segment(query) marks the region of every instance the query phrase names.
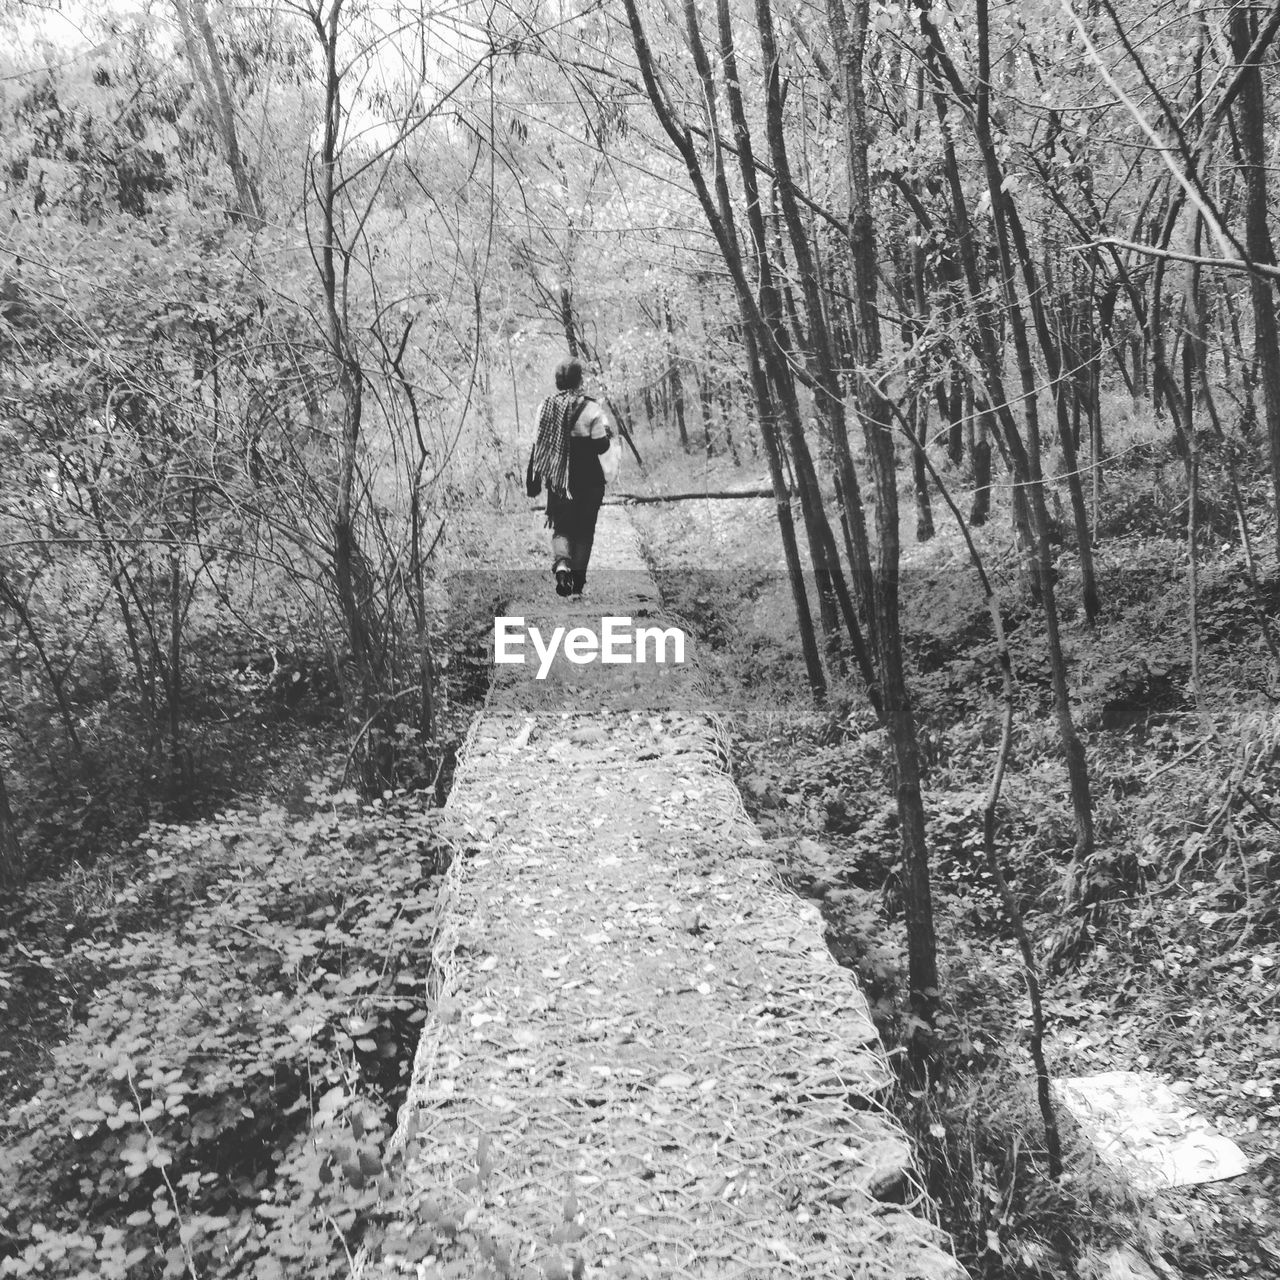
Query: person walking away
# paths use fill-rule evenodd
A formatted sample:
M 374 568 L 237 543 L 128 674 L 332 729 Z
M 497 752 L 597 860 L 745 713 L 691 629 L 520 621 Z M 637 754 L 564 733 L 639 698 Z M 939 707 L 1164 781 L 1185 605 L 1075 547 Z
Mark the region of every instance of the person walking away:
M 604 409 L 581 389 L 583 370 L 578 359 L 563 360 L 555 369 L 556 392 L 539 405 L 537 434 L 527 470 L 526 487 L 529 497 L 537 497 L 544 483 L 547 491 L 547 522 L 552 531 L 552 571 L 558 596 L 580 596 L 585 585 L 597 520 L 607 482 L 600 458 L 610 449 L 614 430 Z

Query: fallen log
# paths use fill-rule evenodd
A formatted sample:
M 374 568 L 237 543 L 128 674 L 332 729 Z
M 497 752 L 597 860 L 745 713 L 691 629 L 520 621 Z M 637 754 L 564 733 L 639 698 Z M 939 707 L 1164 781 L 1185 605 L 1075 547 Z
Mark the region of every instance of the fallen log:
M 772 498 L 775 491 L 770 487 L 759 487 L 741 490 L 704 491 L 654 495 L 643 495 L 624 493 L 608 495 L 602 505 L 651 504 L 694 500 L 749 499 Z M 545 503 L 531 508 L 534 512 L 546 511 Z
M 654 495 L 642 495 L 622 493 L 611 495 L 605 499 L 605 504 L 624 504 L 628 503 L 647 504 L 706 499 L 714 500 L 771 498 L 775 495 L 772 487 L 759 487 L 748 489 L 688 492 Z

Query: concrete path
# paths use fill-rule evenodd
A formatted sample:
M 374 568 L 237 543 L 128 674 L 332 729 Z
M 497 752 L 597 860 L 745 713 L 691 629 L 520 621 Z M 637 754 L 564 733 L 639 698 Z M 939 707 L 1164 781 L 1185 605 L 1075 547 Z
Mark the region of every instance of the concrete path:
M 726 743 L 690 663 L 676 664 L 674 636 L 666 636 L 666 663 L 585 661 L 605 616 L 630 620 L 612 624 L 614 656 L 632 651 L 634 626 L 658 626 L 660 603 L 623 509 L 604 509 L 587 601 L 559 601 L 544 568 L 517 581 L 508 612 L 532 662 L 496 666 L 496 683 L 459 764 L 447 814 L 460 851 L 447 878 L 427 1023 L 394 1147 L 398 1190 L 388 1209 L 387 1243 L 357 1268 L 367 1276 L 775 1280 L 779 1277 L 957 1277 L 961 1273 L 914 1191 L 906 1143 L 880 1104 L 890 1079 L 862 994 L 826 950 L 818 911 L 779 886 L 728 772 Z M 541 680 L 528 629 L 535 625 L 545 645 L 557 626 L 582 628 L 569 662 L 560 651 Z

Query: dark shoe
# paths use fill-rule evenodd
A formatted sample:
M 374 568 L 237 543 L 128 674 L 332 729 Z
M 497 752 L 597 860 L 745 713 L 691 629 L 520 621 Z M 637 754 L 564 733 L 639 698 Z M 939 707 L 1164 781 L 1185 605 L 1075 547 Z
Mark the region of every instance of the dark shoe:
M 572 594 L 575 596 L 581 596 L 585 585 L 586 575 L 586 570 L 572 570 Z
M 557 595 L 563 597 L 569 596 L 573 590 L 572 574 L 568 568 L 559 568 L 555 570 L 556 588 Z

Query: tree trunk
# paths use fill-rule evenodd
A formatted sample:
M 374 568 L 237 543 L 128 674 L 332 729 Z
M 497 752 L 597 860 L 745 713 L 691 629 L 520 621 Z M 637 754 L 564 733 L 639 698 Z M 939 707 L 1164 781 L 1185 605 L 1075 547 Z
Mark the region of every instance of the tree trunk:
M 15 886 L 21 879 L 23 870 L 20 844 L 15 821 L 10 805 L 3 771 L 0 771 L 0 886 Z
M 1245 246 L 1250 259 L 1259 264 L 1276 265 L 1268 222 L 1267 159 L 1264 133 L 1266 121 L 1262 73 L 1256 62 L 1241 70 L 1243 84 L 1236 116 L 1240 155 L 1245 174 L 1246 227 Z M 1276 547 L 1280 556 L 1280 333 L 1277 326 L 1275 286 L 1258 273 L 1249 277 L 1254 319 L 1255 351 L 1259 369 L 1272 474 L 1273 497 L 1276 510 Z M 1243 63 L 1257 33 L 1251 6 L 1242 3 L 1234 5 L 1230 19 L 1231 47 L 1236 58 Z
M 877 260 L 868 165 L 869 138 L 864 85 L 865 56 L 870 0 L 853 0 L 851 22 L 842 0 L 828 0 L 828 16 L 844 80 L 849 181 L 849 238 L 857 321 L 856 341 L 860 367 L 871 374 L 859 389 L 864 436 L 874 478 L 878 548 L 876 571 L 876 623 L 882 692 L 894 759 L 903 866 L 903 895 L 906 920 L 910 1001 L 914 1014 L 927 1022 L 936 1004 L 938 980 L 925 817 L 916 727 L 907 688 L 899 618 L 899 551 L 897 481 L 890 410 L 873 377 L 882 357 L 877 300 Z
M 370 789 L 389 784 L 391 733 L 395 718 L 391 702 L 381 697 L 388 657 L 369 582 L 369 569 L 356 526 L 357 505 L 356 480 L 361 445 L 366 375 L 347 323 L 345 311 L 346 280 L 351 251 L 341 243 L 337 191 L 338 153 L 343 124 L 342 75 L 338 60 L 341 2 L 336 0 L 326 19 L 314 18 L 325 56 L 325 123 L 321 146 L 318 192 L 322 242 L 316 249 L 324 307 L 328 353 L 335 376 L 341 408 L 331 520 L 333 585 L 358 683 L 354 698 L 347 694 L 347 715 L 353 727 L 362 726 L 355 742 L 361 753 L 361 784 Z
M 947 379 L 940 378 L 935 381 L 935 396 L 940 414 L 947 425 L 947 454 L 953 466 L 959 466 L 963 458 L 964 433 L 963 390 L 959 369 L 953 364 L 949 369 Z
M 909 259 L 899 263 L 899 308 L 902 314 L 900 329 L 904 366 L 909 385 L 918 388 L 911 393 L 904 415 L 906 431 L 911 447 L 914 498 L 916 509 L 916 539 L 919 544 L 934 537 L 935 530 L 929 486 L 928 461 L 925 454 L 928 442 L 928 396 L 918 362 L 913 353 L 916 334 L 922 331 L 928 318 L 927 291 L 924 286 L 922 254 L 917 246 L 909 249 Z
M 750 323 L 756 327 L 758 351 L 763 355 L 785 427 L 788 449 L 797 483 L 819 595 L 819 612 L 830 655 L 838 666 L 844 664 L 839 645 L 841 614 L 873 704 L 879 709 L 873 671 L 840 562 L 837 545 L 826 516 L 817 475 L 804 433 L 792 370 L 792 352 L 782 300 L 774 278 L 752 146 L 743 103 L 728 0 L 718 0 L 717 9 L 726 95 L 731 115 L 754 254 L 759 303 L 751 312 Z M 707 92 L 715 92 L 709 67 L 696 24 L 696 12 L 686 3 L 695 58 Z
M 39 660 L 58 706 L 64 731 L 77 761 L 83 763 L 84 755 L 74 714 L 66 693 L 66 673 L 57 671 L 22 596 L 0 569 L 0 599 L 13 613 L 26 632 Z
M 685 416 L 685 404 L 684 387 L 679 358 L 675 343 L 673 322 L 669 304 L 665 299 L 662 303 L 665 331 L 665 344 L 668 361 L 668 378 L 677 425 L 681 448 L 686 454 L 690 452 L 690 443 Z
M 1022 387 L 1026 428 L 1027 496 L 1035 542 L 1034 567 L 1044 614 L 1055 711 L 1065 757 L 1076 828 L 1076 863 L 1081 865 L 1093 852 L 1092 803 L 1084 748 L 1074 728 L 1058 619 L 1044 482 L 1040 462 L 1040 439 L 1037 406 L 1037 381 L 1015 279 L 1016 269 L 1010 224 L 1017 220 L 998 160 L 990 127 L 989 98 L 990 85 L 988 0 L 977 0 L 977 20 L 979 75 L 977 93 L 976 133 L 986 172 L 1006 299 L 1006 312 L 1012 333 Z
M 969 517 L 970 526 L 977 527 L 984 525 L 989 515 L 992 483 L 992 450 L 985 413 L 979 423 L 979 433 L 971 449 L 974 486 L 973 500 Z
M 776 186 L 804 295 L 812 353 L 811 364 L 816 406 L 824 422 L 826 436 L 836 457 L 854 593 L 862 619 L 869 619 L 872 611 L 871 556 L 860 484 L 849 443 L 844 401 L 835 348 L 827 318 L 815 257 L 795 194 L 785 136 L 780 71 L 770 0 L 756 0 L 756 13 L 766 80 L 766 130 L 771 159 L 777 176 Z M 860 633 L 853 643 L 863 645 Z
M 1017 209 L 1001 177 L 1004 198 L 1000 201 L 1011 247 L 1021 271 L 1029 309 L 1052 386 L 1058 437 L 1066 470 L 1066 478 L 1077 536 L 1077 551 L 1081 571 L 1083 603 L 1087 620 L 1092 624 L 1100 611 L 1100 599 L 1096 582 L 1087 510 L 1069 416 L 1068 386 L 1060 350 L 1051 333 L 1043 300 L 1043 292 Z M 1012 320 L 1012 309 L 1017 303 L 1010 294 L 1009 305 Z M 990 155 L 994 164 L 994 150 Z
M 1198 610 L 1198 533 L 1199 455 L 1196 434 L 1196 405 L 1203 379 L 1204 349 L 1204 320 L 1198 265 L 1188 264 L 1184 291 L 1187 322 L 1187 337 L 1183 349 L 1184 408 L 1188 449 L 1185 465 L 1187 484 L 1187 535 L 1188 557 L 1187 571 L 1190 683 L 1198 715 L 1205 730 L 1213 727 L 1207 709 L 1202 676 Z M 1200 217 L 1196 215 L 1191 250 L 1197 257 L 1200 249 Z
M 570 357 L 576 359 L 580 357 L 580 351 L 574 316 L 571 291 L 568 283 L 562 283 L 559 290 L 559 307 L 561 323 Z
M 183 693 L 182 680 L 182 656 L 183 614 L 181 596 L 181 558 L 177 546 L 170 549 L 170 588 L 169 649 L 166 665 L 167 671 L 167 704 L 170 747 L 174 763 L 178 761 L 181 736 L 181 714 Z
M 929 0 L 918 0 L 921 25 L 937 75 L 950 86 L 965 106 L 983 162 L 999 258 L 999 271 L 1006 304 L 1003 313 L 1013 338 L 1022 392 L 1025 439 L 1018 431 L 1002 387 L 1000 349 L 986 310 L 978 300 L 978 279 L 964 196 L 950 140 L 944 144 L 954 207 L 964 228 L 959 244 L 972 304 L 978 307 L 978 328 L 982 341 L 981 356 L 991 395 L 989 405 L 995 410 L 1005 434 L 1005 444 L 1014 472 L 1016 510 L 1019 495 L 1025 497 L 1027 518 L 1032 533 L 1031 572 L 1045 617 L 1055 712 L 1065 756 L 1076 829 L 1076 862 L 1083 862 L 1093 851 L 1092 805 L 1085 752 L 1073 724 L 1057 611 L 1047 509 L 1041 463 L 1037 402 L 1038 385 L 1017 285 L 1018 262 L 1015 258 L 1011 225 L 1017 222 L 994 141 L 990 110 L 990 58 L 988 0 L 976 0 L 978 70 L 976 89 L 971 93 L 965 86 L 931 17 Z M 946 118 L 945 100 L 935 97 L 940 116 Z
M 794 533 L 780 453 L 774 431 L 771 400 L 752 329 L 754 303 L 743 269 L 730 195 L 720 153 L 716 152 L 713 172 L 716 195 L 711 194 L 688 126 L 677 119 L 666 95 L 659 84 L 649 43 L 643 29 L 635 0 L 624 0 L 634 47 L 647 94 L 663 128 L 681 155 L 695 192 L 733 280 L 743 326 L 743 338 L 760 426 L 778 505 L 778 518 L 809 682 L 815 697 L 825 697 L 826 682 L 817 645 Z M 694 31 L 696 36 L 696 11 L 693 11 Z M 713 100 L 707 110 L 714 110 Z
M 731 413 L 734 404 L 729 397 L 724 379 L 717 378 L 715 390 L 715 404 L 724 434 L 725 444 L 729 451 L 735 467 L 740 468 L 743 462 L 732 430 Z
M 713 393 L 715 378 L 712 366 L 705 360 L 693 370 L 703 431 L 703 444 L 705 456 L 709 458 L 716 456 L 713 429 Z M 699 319 L 704 351 L 707 347 L 707 329 L 705 309 L 703 301 L 703 289 L 699 287 L 697 292 Z M 699 280 L 699 286 L 705 283 Z
M 935 529 L 929 487 L 929 479 L 924 450 L 927 431 L 927 403 L 918 395 L 913 397 L 907 411 L 910 432 L 912 438 L 913 483 L 916 511 L 916 539 L 920 544 L 934 537 Z
M 264 221 L 264 211 L 257 185 L 240 148 L 235 119 L 235 110 L 223 61 L 207 11 L 204 0 L 174 0 L 187 53 L 204 94 L 207 109 L 221 138 L 237 193 L 236 218 Z
M 1026 553 L 1034 541 L 1024 496 L 1027 473 L 1026 453 L 1004 384 L 1003 344 L 979 267 L 974 233 L 954 144 L 949 132 L 947 99 L 940 91 L 933 97 L 943 140 L 944 172 L 950 193 L 955 229 L 955 240 L 964 288 L 964 301 L 972 315 L 977 336 L 976 352 L 985 384 L 985 396 L 978 410 L 979 422 L 998 429 L 993 433 L 1014 479 L 1012 506 L 1014 528 L 1020 548 Z M 931 36 L 929 52 L 930 61 L 940 61 L 943 55 L 931 23 L 926 24 L 926 32 Z M 983 461 L 988 491 L 990 483 L 990 434 L 987 435 L 988 453 Z M 983 504 L 975 494 L 975 511 L 981 509 L 984 519 L 989 507 L 989 491 Z M 975 483 L 982 485 L 977 475 L 978 464 L 975 460 Z

